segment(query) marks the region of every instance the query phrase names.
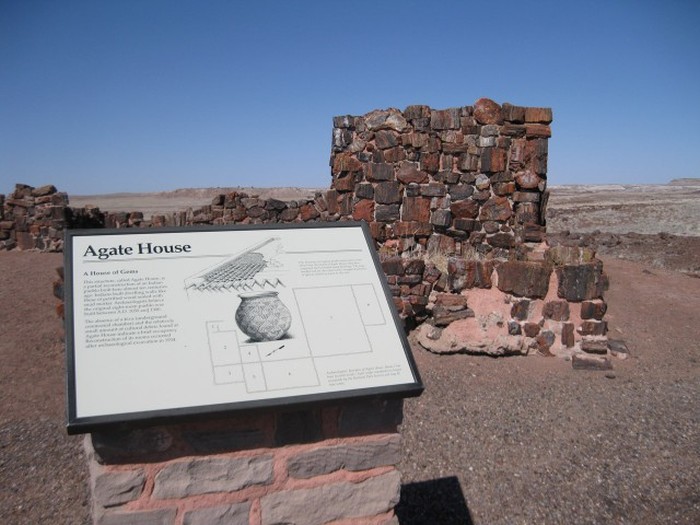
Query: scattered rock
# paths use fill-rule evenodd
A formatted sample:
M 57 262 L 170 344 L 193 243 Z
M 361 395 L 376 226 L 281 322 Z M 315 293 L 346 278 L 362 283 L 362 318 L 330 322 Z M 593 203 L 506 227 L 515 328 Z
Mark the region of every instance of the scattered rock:
M 614 340 L 608 339 L 608 348 L 612 356 L 621 359 L 627 359 L 630 355 L 630 353 L 627 344 L 622 340 Z
M 598 336 L 584 336 L 581 341 L 581 350 L 587 353 L 592 354 L 606 354 L 608 349 L 608 343 L 607 338 Z
M 608 357 L 602 356 L 595 356 L 584 354 L 574 354 L 572 357 L 572 368 L 578 370 L 612 370 L 612 365 Z

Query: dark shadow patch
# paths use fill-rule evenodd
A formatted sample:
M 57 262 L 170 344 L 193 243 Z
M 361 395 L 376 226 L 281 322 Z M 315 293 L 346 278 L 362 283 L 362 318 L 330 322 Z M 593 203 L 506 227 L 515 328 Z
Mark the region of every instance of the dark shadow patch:
M 402 485 L 400 501 L 396 508 L 396 514 L 401 525 L 426 525 L 430 524 L 451 525 L 473 525 L 473 521 L 457 476 L 450 477 L 406 484 Z

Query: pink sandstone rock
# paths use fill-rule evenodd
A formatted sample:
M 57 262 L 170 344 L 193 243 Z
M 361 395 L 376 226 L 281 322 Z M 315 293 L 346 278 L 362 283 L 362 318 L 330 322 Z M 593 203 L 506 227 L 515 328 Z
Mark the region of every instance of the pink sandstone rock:
M 358 483 L 341 482 L 327 483 L 318 487 L 287 490 L 266 495 L 261 498 L 262 516 L 262 525 L 268 525 L 286 523 L 304 523 L 310 525 L 319 525 L 345 518 L 369 518 L 389 511 L 398 503 L 400 492 L 400 475 L 396 470 Z
M 419 344 L 428 350 L 437 353 L 455 353 L 459 352 L 480 353 L 491 355 L 497 355 L 528 354 L 528 343 L 524 337 L 515 335 L 507 335 L 507 322 L 510 317 L 510 305 L 503 300 L 503 295 L 497 289 L 472 289 L 465 293 L 470 309 L 474 312 L 475 317 L 456 321 L 443 329 L 437 337 L 434 331 L 434 327 L 423 323 L 416 331 L 416 337 Z

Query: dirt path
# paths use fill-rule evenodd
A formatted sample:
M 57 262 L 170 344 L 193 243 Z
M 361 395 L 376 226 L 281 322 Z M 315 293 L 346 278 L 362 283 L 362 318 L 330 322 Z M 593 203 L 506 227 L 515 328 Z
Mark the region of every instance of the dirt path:
M 534 357 L 498 359 L 466 356 L 436 356 L 419 349 L 415 354 L 427 388 L 422 398 L 406 401 L 403 429 L 404 453 L 400 467 L 404 478 L 403 499 L 399 509 L 402 524 L 599 523 L 700 523 L 700 323 L 700 279 L 609 258 L 605 267 L 612 280 L 608 294 L 611 335 L 628 341 L 633 358 L 615 362 L 614 379 L 601 372 L 574 371 L 567 361 Z M 79 437 L 67 437 L 64 428 L 64 366 L 60 324 L 55 314 L 51 286 L 61 255 L 3 251 L 0 255 L 0 407 L 0 524 L 83 523 L 88 520 L 86 471 Z

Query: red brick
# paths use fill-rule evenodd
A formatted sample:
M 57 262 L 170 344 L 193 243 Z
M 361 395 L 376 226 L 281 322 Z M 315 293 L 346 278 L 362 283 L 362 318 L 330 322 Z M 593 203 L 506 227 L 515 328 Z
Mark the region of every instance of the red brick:
M 531 138 L 547 138 L 551 137 L 551 130 L 549 125 L 537 124 L 527 124 L 526 127 L 526 137 Z
M 498 266 L 498 288 L 505 293 L 511 293 L 518 296 L 544 298 L 547 294 L 551 269 L 548 265 L 533 262 L 519 261 L 506 261 Z
M 537 189 L 542 179 L 536 174 L 530 170 L 525 170 L 516 173 L 514 177 L 517 183 L 520 188 L 529 189 Z
M 568 348 L 573 347 L 575 343 L 574 332 L 574 323 L 562 323 L 561 341 L 562 345 Z
M 303 221 L 309 221 L 318 218 L 320 214 L 312 204 L 306 204 L 300 207 L 300 216 Z
M 440 158 L 439 154 L 435 153 L 421 153 L 420 160 L 420 166 L 421 170 L 430 173 L 437 173 L 439 170 L 439 162 Z
M 512 215 L 512 210 L 510 202 L 507 197 L 497 196 L 498 197 L 493 197 L 483 204 L 478 218 L 483 221 L 507 221 Z
M 429 178 L 428 173 L 419 170 L 415 167 L 411 165 L 400 166 L 396 176 L 398 180 L 404 184 L 415 183 L 421 184 L 427 182 Z
M 351 174 L 347 174 L 347 175 L 340 177 L 335 178 L 333 185 L 334 189 L 339 192 L 350 192 L 354 191 L 356 184 L 355 177 Z
M 483 172 L 490 173 L 504 171 L 506 168 L 506 153 L 503 148 L 488 147 L 483 149 L 481 157 L 481 169 Z
M 567 321 L 569 318 L 569 305 L 567 301 L 559 300 L 546 302 L 543 308 L 543 317 L 546 319 L 551 319 L 557 321 Z

